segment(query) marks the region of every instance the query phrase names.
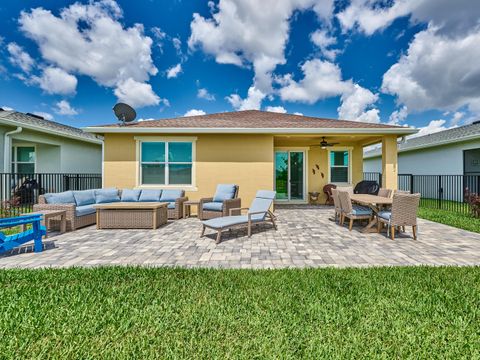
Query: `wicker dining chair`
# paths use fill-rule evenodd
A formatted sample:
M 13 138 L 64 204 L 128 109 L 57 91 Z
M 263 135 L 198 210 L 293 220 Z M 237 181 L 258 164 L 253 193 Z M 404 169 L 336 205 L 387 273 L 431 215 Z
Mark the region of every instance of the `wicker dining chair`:
M 362 206 L 356 205 L 352 205 L 351 199 L 349 193 L 345 191 L 338 191 L 338 195 L 340 200 L 342 211 L 341 216 L 341 220 L 340 224 L 343 225 L 345 218 L 349 218 L 349 231 L 353 230 L 352 229 L 354 219 L 355 220 L 371 220 L 373 215 L 372 209 Z
M 334 207 L 334 216 L 335 222 L 340 222 L 342 215 L 342 210 L 340 200 L 338 194 L 338 190 L 334 188 L 330 191 L 332 192 L 332 196 Z
M 392 192 L 394 192 L 390 189 L 384 188 L 380 188 L 377 195 L 381 197 L 382 197 L 390 198 L 392 196 Z
M 323 188 L 323 193 L 325 194 L 326 198 L 325 205 L 332 205 L 334 201 L 333 199 L 332 192 L 333 189 L 336 189 L 337 186 L 334 184 L 326 184 Z
M 377 214 L 378 218 L 377 227 L 377 232 L 380 232 L 383 223 L 387 225 L 387 235 L 390 234 L 391 239 L 395 240 L 395 228 L 399 227 L 405 228 L 405 226 L 412 226 L 413 238 L 417 240 L 417 214 L 420 198 L 420 194 L 409 194 L 395 192 L 393 196 L 391 211 L 381 211 Z

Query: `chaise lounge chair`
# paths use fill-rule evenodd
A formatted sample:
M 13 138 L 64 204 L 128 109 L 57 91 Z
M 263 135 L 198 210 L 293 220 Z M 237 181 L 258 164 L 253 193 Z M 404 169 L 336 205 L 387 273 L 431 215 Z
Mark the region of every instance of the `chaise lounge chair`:
M 203 227 L 201 237 L 205 236 L 205 231 L 207 227 L 217 231 L 216 244 L 220 243 L 221 239 L 222 231 L 226 229 L 230 229 L 234 227 L 242 227 L 247 226 L 248 232 L 248 237 L 251 237 L 251 232 L 252 224 L 256 224 L 268 222 L 272 223 L 273 227 L 277 230 L 274 214 L 270 211 L 276 192 L 267 190 L 258 190 L 256 196 L 251 205 L 250 208 L 242 208 L 230 209 L 230 213 L 235 211 L 248 210 L 246 215 L 225 216 L 207 220 L 202 222 Z

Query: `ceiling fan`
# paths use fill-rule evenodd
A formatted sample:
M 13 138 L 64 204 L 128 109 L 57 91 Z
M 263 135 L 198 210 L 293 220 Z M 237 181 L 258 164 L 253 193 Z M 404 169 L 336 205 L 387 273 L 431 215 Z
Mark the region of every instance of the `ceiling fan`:
M 313 146 L 319 146 L 323 149 L 327 149 L 325 148 L 330 147 L 338 144 L 340 143 L 330 143 L 324 139 L 326 138 L 324 137 L 322 137 L 322 141 L 318 144 L 310 145 Z

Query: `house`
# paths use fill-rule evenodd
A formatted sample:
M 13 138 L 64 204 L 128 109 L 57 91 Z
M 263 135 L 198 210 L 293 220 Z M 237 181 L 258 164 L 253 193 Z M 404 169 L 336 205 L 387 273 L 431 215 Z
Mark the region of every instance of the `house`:
M 400 174 L 427 175 L 480 175 L 480 120 L 469 125 L 462 126 L 423 136 L 408 139 L 404 142 L 399 143 L 398 150 L 398 170 Z M 377 148 L 364 153 L 364 172 L 382 172 L 382 150 Z
M 6 111 L 0 108 L 0 147 L 2 151 L 0 158 L 0 167 L 4 173 L 18 173 L 22 174 L 43 173 L 101 173 L 102 167 L 102 139 L 90 133 L 86 133 L 80 129 L 44 119 L 40 116 L 12 111 Z
M 416 129 L 380 124 L 374 124 L 249 110 L 196 116 L 137 122 L 125 125 L 119 124 L 89 127 L 84 130 L 104 136 L 104 186 L 123 188 L 183 188 L 192 200 L 214 195 L 216 185 L 220 183 L 234 183 L 240 186 L 240 196 L 245 205 L 249 203 L 258 189 L 276 189 L 278 202 L 307 203 L 309 192 L 321 192 L 324 185 L 331 182 L 341 185 L 354 184 L 363 179 L 363 146 L 383 143 L 383 185 L 395 189 L 397 185 L 397 138 L 414 133 Z M 320 145 L 323 138 L 328 144 Z

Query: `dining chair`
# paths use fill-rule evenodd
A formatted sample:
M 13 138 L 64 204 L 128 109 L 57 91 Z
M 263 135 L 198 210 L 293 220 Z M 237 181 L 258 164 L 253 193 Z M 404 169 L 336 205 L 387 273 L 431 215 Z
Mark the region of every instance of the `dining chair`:
M 378 220 L 377 225 L 377 232 L 380 232 L 382 224 L 387 224 L 387 237 L 390 233 L 391 240 L 395 240 L 395 228 L 398 227 L 412 226 L 413 238 L 417 240 L 417 214 L 420 198 L 420 194 L 400 193 L 396 192 L 393 196 L 391 211 L 380 211 L 377 215 Z
M 353 205 L 349 193 L 345 191 L 338 191 L 338 195 L 340 200 L 342 210 L 341 221 L 340 225 L 343 225 L 345 218 L 349 218 L 349 231 L 351 231 L 353 226 L 353 220 L 371 220 L 373 215 L 373 211 L 369 208 L 364 206 L 357 205 Z
M 381 197 L 383 197 L 390 198 L 392 195 L 392 190 L 390 189 L 384 188 L 380 188 L 377 195 Z
M 340 201 L 338 194 L 338 190 L 334 188 L 331 189 L 335 213 L 334 214 L 335 222 L 337 222 L 337 218 L 339 223 L 340 223 L 342 215 L 342 209 Z

